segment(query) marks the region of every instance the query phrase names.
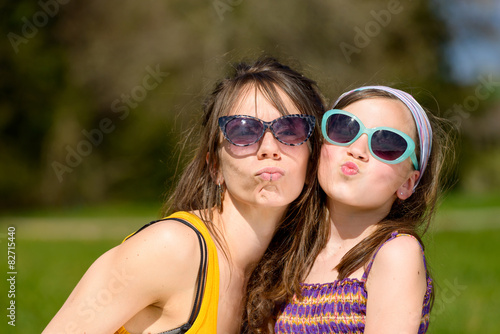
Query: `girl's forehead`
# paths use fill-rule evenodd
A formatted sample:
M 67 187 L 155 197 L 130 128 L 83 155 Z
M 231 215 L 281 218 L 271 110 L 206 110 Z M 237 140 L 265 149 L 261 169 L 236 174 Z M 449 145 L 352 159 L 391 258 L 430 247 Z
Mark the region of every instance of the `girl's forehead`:
M 345 110 L 354 114 L 368 127 L 378 127 L 382 126 L 393 127 L 402 130 L 411 130 L 415 131 L 415 124 L 411 113 L 404 103 L 396 99 L 384 98 L 370 98 L 354 102 L 343 108 Z

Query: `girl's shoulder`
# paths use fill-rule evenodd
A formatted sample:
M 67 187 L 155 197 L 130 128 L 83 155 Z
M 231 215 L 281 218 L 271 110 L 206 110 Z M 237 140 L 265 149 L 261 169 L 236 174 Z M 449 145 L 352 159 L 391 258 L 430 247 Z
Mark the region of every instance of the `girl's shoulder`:
M 426 273 L 426 268 L 422 245 L 416 238 L 408 234 L 395 234 L 385 242 L 378 248 L 368 266 L 367 273 L 369 273 L 367 283 L 372 277 L 372 281 L 381 279 L 388 280 L 414 280 L 421 276 L 425 277 Z
M 422 248 L 418 240 L 413 236 L 401 234 L 393 235 L 380 247 L 373 260 L 373 265 L 365 285 L 368 296 L 367 301 L 367 310 L 366 327 L 375 332 L 387 331 L 388 326 L 398 332 L 417 332 L 421 322 L 425 322 L 422 315 L 423 310 L 428 307 L 432 290 L 426 268 Z
M 390 263 L 394 261 L 398 263 L 402 261 L 405 262 L 411 259 L 418 259 L 422 260 L 423 250 L 422 246 L 418 240 L 414 236 L 407 234 L 393 233 L 390 238 L 381 245 L 374 259 L 380 262 L 386 262 Z

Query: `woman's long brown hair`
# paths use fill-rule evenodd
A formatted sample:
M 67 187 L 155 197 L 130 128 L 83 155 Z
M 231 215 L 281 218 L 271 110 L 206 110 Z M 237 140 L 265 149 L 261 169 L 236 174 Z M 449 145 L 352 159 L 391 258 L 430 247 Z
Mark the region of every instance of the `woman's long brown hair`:
M 217 186 L 214 172 L 220 165 L 219 154 L 221 135 L 218 124 L 218 117 L 228 115 L 235 106 L 240 96 L 252 90 L 258 91 L 283 114 L 288 114 L 279 93 L 283 92 L 302 114 L 316 116 L 316 125 L 314 131 L 307 143 L 310 149 L 310 154 L 305 184 L 299 197 L 290 204 L 280 223 L 270 247 L 265 256 L 269 257 L 275 254 L 285 255 L 293 249 L 300 250 L 286 256 L 293 260 L 285 264 L 284 269 L 287 279 L 281 282 L 282 286 L 277 295 L 285 297 L 298 289 L 299 277 L 303 277 L 302 267 L 290 267 L 288 263 L 308 263 L 307 268 L 314 260 L 309 254 L 317 252 L 328 234 L 323 229 L 322 220 L 315 218 L 320 216 L 324 206 L 320 204 L 318 183 L 316 175 L 322 141 L 320 131 L 320 120 L 325 111 L 323 98 L 315 82 L 297 71 L 273 58 L 263 57 L 252 63 L 243 62 L 232 66 L 231 72 L 227 77 L 217 82 L 213 90 L 204 102 L 201 126 L 194 129 L 189 137 L 189 141 L 196 146 L 194 156 L 185 168 L 175 189 L 164 206 L 163 215 L 178 211 L 190 211 L 201 210 L 202 218 L 210 232 L 227 256 L 223 234 L 219 233 L 213 223 L 213 208 L 217 207 Z M 267 311 L 270 304 L 265 300 L 257 306 L 254 314 L 273 315 Z M 250 284 L 249 289 L 254 293 L 255 284 Z M 267 280 L 265 284 L 271 284 L 272 280 Z
M 194 156 L 184 170 L 175 189 L 164 206 L 163 215 L 178 211 L 192 211 L 199 210 L 203 220 L 219 245 L 224 246 L 223 238 L 212 223 L 213 219 L 213 212 L 212 208 L 216 207 L 217 197 L 216 171 L 219 167 L 219 151 L 222 136 L 218 124 L 219 117 L 228 115 L 235 106 L 242 94 L 246 94 L 251 90 L 259 91 L 281 114 L 289 114 L 278 92 L 283 91 L 302 114 L 316 116 L 316 125 L 314 131 L 307 144 L 310 148 L 310 155 L 305 185 L 300 195 L 290 206 L 282 221 L 287 223 L 281 228 L 288 228 L 295 233 L 308 221 L 307 216 L 317 205 L 313 198 L 317 187 L 316 173 L 321 144 L 321 139 L 319 123 L 324 112 L 324 101 L 315 82 L 271 57 L 262 57 L 252 63 L 241 62 L 232 66 L 230 74 L 225 78 L 217 82 L 213 90 L 203 103 L 201 121 L 201 126 L 195 128 L 188 137 L 189 141 L 196 146 Z
M 254 272 L 249 285 L 247 297 L 247 316 L 244 331 L 250 333 L 271 333 L 275 318 L 282 305 L 291 299 L 294 294 L 299 298 L 301 297 L 300 283 L 305 279 L 315 259 L 325 244 L 329 231 L 328 218 L 325 209 L 315 211 L 313 218 L 321 221 L 320 230 L 310 230 L 308 235 L 304 235 L 293 241 L 286 238 L 275 240 L 262 260 Z M 398 199 L 394 202 L 388 215 L 377 224 L 376 230 L 345 254 L 336 268 L 339 280 L 346 278 L 356 270 L 367 265 L 376 249 L 396 231 L 412 235 L 423 245 L 421 237 L 427 230 L 434 215 L 442 184 L 448 175 L 444 175 L 454 160 L 453 139 L 448 130 L 452 129 L 451 123 L 427 113 L 433 129 L 432 150 L 425 173 L 412 196 L 404 201 Z M 355 91 L 345 97 L 332 108 L 341 109 L 352 103 L 363 99 L 380 98 L 398 99 L 385 91 L 375 90 Z M 316 189 L 317 197 L 322 205 L 326 204 L 326 196 L 321 189 Z M 415 155 L 419 156 L 419 147 Z

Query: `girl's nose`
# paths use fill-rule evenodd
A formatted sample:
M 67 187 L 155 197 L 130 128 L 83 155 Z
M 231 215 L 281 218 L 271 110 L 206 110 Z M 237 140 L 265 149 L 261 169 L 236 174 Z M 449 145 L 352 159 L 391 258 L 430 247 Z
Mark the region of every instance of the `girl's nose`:
M 363 134 L 354 142 L 348 146 L 347 153 L 354 158 L 363 161 L 368 161 L 369 156 L 368 137 L 366 134 Z

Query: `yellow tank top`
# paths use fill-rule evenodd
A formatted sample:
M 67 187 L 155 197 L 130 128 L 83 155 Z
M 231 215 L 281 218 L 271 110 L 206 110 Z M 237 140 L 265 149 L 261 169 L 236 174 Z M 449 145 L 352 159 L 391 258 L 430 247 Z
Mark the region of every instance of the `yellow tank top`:
M 208 262 L 205 288 L 199 312 L 192 326 L 186 333 L 189 334 L 212 334 L 217 332 L 217 320 L 219 289 L 219 270 L 217 252 L 215 244 L 205 224 L 195 215 L 187 212 L 182 211 L 172 214 L 164 219 L 175 218 L 179 218 L 185 220 L 190 223 L 202 234 L 207 246 L 207 252 Z M 130 334 L 123 326 L 114 334 Z M 166 332 L 171 329 L 165 329 Z

